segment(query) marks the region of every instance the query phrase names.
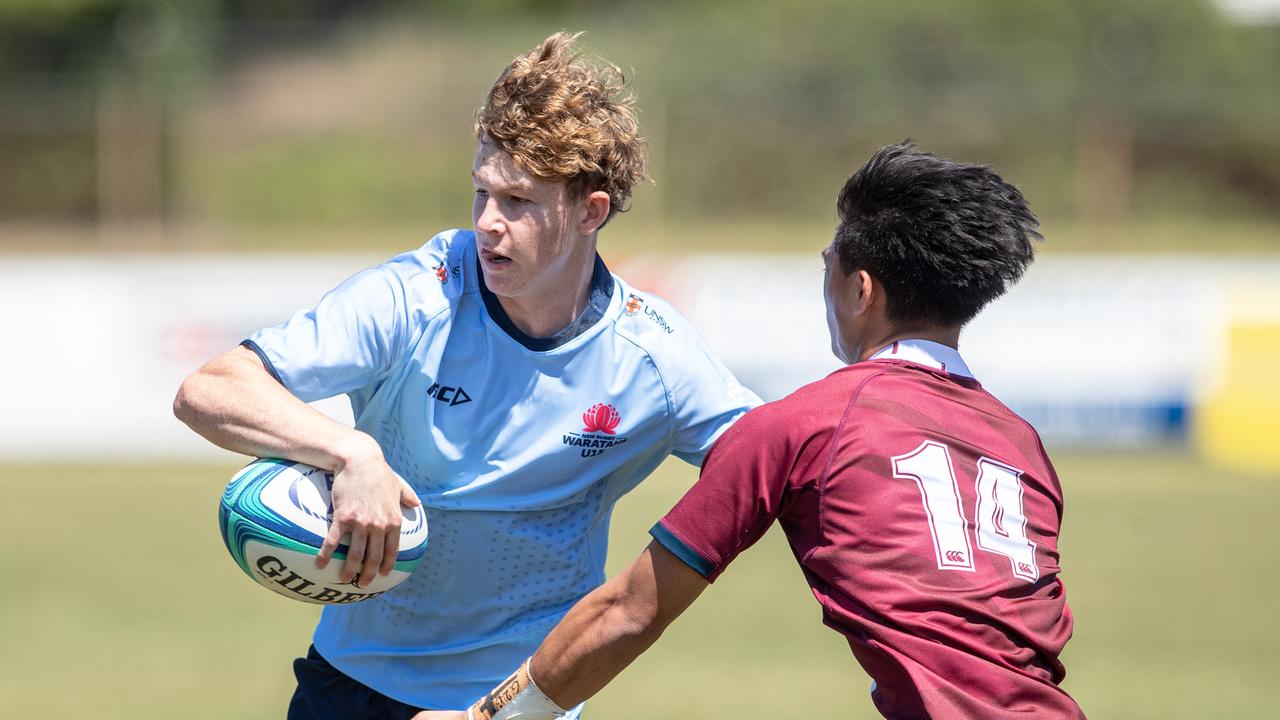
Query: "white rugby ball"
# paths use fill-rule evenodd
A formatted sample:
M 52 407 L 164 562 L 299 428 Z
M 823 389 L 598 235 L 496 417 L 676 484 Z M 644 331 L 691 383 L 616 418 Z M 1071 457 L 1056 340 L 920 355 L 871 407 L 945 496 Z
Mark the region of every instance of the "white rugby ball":
M 331 489 L 334 477 L 330 471 L 299 462 L 274 459 L 259 459 L 246 466 L 231 479 L 222 497 L 219 514 L 222 537 L 233 559 L 245 573 L 264 587 L 292 599 L 315 604 L 349 604 L 374 598 L 403 582 L 424 557 L 427 540 L 427 524 L 422 507 L 403 508 L 399 550 L 393 570 L 387 575 L 377 574 L 369 585 L 362 587 L 340 580 L 341 569 L 347 556 L 349 536 L 344 536 L 325 569 L 316 569 L 314 560 L 329 530 L 332 519 Z

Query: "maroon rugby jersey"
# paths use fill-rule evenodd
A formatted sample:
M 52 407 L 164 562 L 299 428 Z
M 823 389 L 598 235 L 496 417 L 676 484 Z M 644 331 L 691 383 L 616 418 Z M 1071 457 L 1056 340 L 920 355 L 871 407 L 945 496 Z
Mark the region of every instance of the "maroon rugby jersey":
M 1080 708 L 1058 685 L 1066 673 L 1058 658 L 1073 629 L 1061 579 L 1057 541 L 1063 507 L 1061 487 L 1034 429 L 980 387 L 954 349 L 917 339 L 895 344 L 868 361 L 851 365 L 782 399 L 751 411 L 727 431 L 707 456 L 698 482 L 651 531 L 656 540 L 711 582 L 778 519 L 823 611 L 825 623 L 846 636 L 856 658 L 874 680 L 872 699 L 887 718 L 1083 718 Z

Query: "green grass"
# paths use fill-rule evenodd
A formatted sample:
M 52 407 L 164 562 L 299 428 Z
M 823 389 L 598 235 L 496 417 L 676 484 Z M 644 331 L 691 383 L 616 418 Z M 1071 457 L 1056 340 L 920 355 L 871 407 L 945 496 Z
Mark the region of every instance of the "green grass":
M 293 685 L 288 661 L 305 648 L 317 611 L 260 589 L 240 574 L 221 545 L 215 518 L 220 487 L 237 466 L 167 467 L 3 466 L 0 473 L 7 541 L 0 549 L 0 714 L 7 718 L 279 718 Z M 1268 718 L 1280 715 L 1280 689 L 1273 679 L 1280 667 L 1280 624 L 1274 607 L 1280 588 L 1271 529 L 1280 525 L 1280 478 L 1239 476 L 1218 472 L 1185 455 L 1061 455 L 1057 459 L 1069 503 L 1062 541 L 1064 575 L 1078 627 L 1064 657 L 1069 673 L 1066 686 L 1094 718 Z M 742 557 L 649 652 L 590 704 L 591 719 L 707 717 L 719 718 L 876 717 L 866 694 L 869 682 L 838 635 L 826 628 L 781 536 L 775 531 Z M 646 530 L 694 478 L 692 469 L 673 461 L 621 503 L 614 525 L 611 572 L 628 562 L 647 541 Z

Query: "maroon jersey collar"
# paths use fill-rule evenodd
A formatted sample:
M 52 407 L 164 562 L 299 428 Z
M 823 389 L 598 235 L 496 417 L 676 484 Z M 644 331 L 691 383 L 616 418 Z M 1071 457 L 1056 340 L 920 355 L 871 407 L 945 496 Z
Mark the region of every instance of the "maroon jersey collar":
M 974 376 L 956 349 L 936 342 L 918 339 L 909 339 L 895 342 L 875 353 L 869 360 L 902 360 L 941 370 L 950 374 L 973 379 Z

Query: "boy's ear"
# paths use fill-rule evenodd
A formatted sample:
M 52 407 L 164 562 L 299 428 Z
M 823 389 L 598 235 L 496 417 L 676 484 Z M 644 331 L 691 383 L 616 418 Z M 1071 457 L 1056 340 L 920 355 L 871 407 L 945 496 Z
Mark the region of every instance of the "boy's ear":
M 611 201 L 608 193 L 598 190 L 588 194 L 585 199 L 587 210 L 580 226 L 581 234 L 588 235 L 598 230 L 607 220 L 611 206 Z
M 862 314 L 868 311 L 876 298 L 879 288 L 867 271 L 861 269 L 856 271 L 857 275 L 855 284 L 858 288 L 857 309 L 858 314 Z

